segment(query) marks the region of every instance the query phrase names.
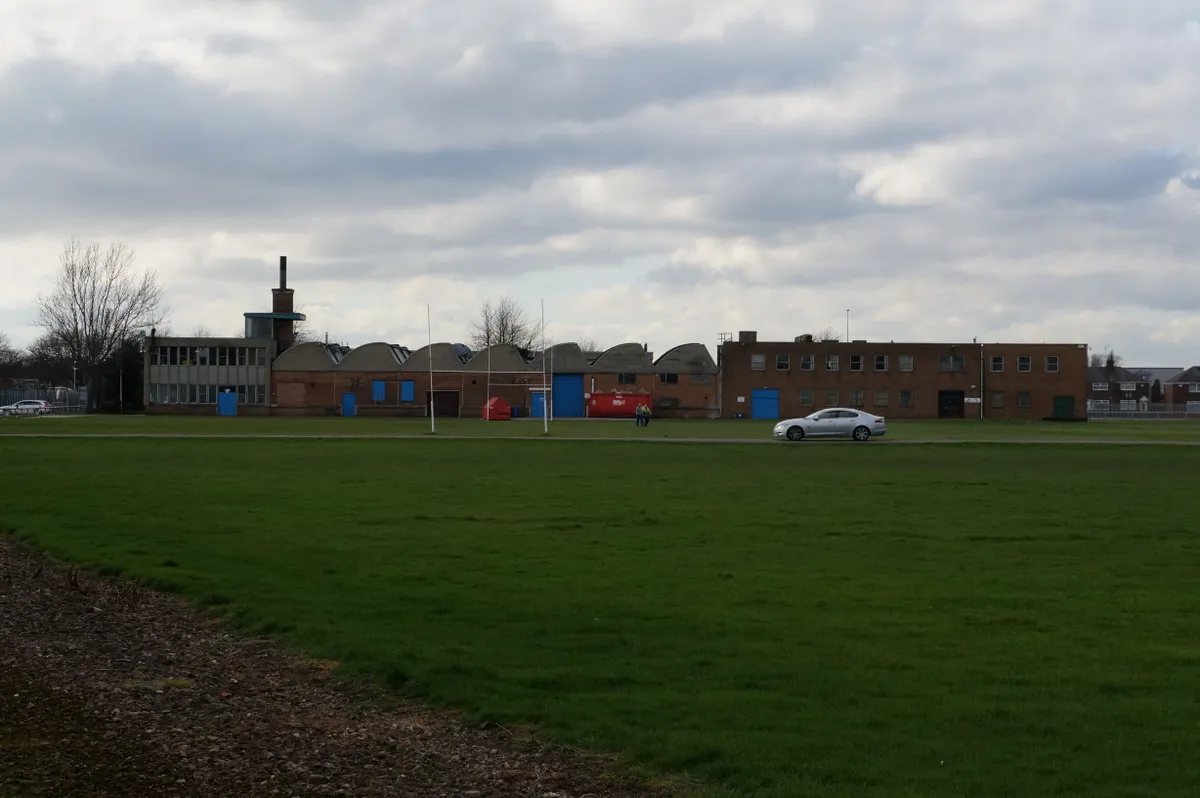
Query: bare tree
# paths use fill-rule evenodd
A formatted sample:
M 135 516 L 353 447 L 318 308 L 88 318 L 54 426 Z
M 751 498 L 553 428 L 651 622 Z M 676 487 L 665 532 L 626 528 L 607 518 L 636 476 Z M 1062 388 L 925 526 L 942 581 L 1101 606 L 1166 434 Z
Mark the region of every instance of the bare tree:
M 123 343 L 136 336 L 139 330 L 161 323 L 166 312 L 161 306 L 163 290 L 153 270 L 137 273 L 133 267 L 134 251 L 121 243 L 112 243 L 104 250 L 96 243 L 82 245 L 73 239 L 66 244 L 60 258 L 60 270 L 53 293 L 37 297 L 37 322 L 46 332 L 47 336 L 65 352 L 84 374 L 89 390 L 88 397 L 89 411 L 98 407 L 101 366 Z
M 294 323 L 294 345 L 315 342 L 322 340 L 321 336 L 311 327 L 309 321 L 298 321 Z M 305 307 L 302 305 L 296 308 L 296 311 L 302 314 L 305 314 Z
M 583 352 L 600 352 L 605 350 L 596 339 L 588 338 L 584 337 L 577 341 L 578 345 Z
M 832 327 L 827 327 L 813 333 L 812 333 L 814 341 L 841 341 L 841 335 Z
M 22 354 L 16 347 L 12 346 L 6 334 L 0 331 L 0 377 L 8 377 L 15 376 L 15 372 L 20 369 L 23 359 Z
M 472 348 L 478 351 L 490 345 L 503 344 L 511 344 L 519 348 L 530 350 L 540 344 L 541 332 L 539 325 L 530 318 L 516 300 L 510 297 L 504 297 L 497 302 L 487 301 L 480 308 L 478 318 L 471 324 L 470 339 Z
M 1112 365 L 1116 367 L 1120 366 L 1123 361 L 1122 357 L 1112 352 L 1112 350 L 1108 350 L 1104 352 L 1095 351 L 1090 353 L 1089 358 L 1089 366 L 1094 367 L 1108 367 L 1110 359 Z
M 209 338 L 214 336 L 210 328 L 202 324 L 200 324 L 192 329 L 191 337 L 200 338 Z

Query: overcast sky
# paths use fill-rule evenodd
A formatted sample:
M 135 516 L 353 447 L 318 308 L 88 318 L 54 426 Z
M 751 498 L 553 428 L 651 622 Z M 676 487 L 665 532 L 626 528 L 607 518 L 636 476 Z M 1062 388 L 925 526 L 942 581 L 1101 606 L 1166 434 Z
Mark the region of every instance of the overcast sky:
M 279 254 L 289 255 L 289 281 L 315 328 L 354 345 L 382 339 L 414 347 L 425 344 L 425 303 L 432 304 L 434 339 L 461 340 L 481 299 L 512 294 L 535 315 L 544 296 L 551 337 L 648 342 L 654 350 L 748 328 L 775 340 L 829 326 L 868 339 L 1063 341 L 1115 347 L 1131 365 L 1185 367 L 1200 360 L 1200 0 L 237 0 L 1 0 L 0 5 L 0 327 L 18 344 L 32 340 L 34 297 L 49 288 L 66 237 L 128 243 L 165 283 L 175 333 L 238 331 L 243 310 L 269 310 Z

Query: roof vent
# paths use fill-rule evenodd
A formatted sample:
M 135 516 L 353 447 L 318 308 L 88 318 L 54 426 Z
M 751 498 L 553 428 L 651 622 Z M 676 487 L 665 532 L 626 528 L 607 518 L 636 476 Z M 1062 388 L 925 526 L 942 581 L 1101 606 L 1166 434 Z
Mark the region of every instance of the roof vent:
M 800 343 L 808 343 L 814 341 L 813 335 L 809 334 L 803 334 L 795 337 L 795 342 Z

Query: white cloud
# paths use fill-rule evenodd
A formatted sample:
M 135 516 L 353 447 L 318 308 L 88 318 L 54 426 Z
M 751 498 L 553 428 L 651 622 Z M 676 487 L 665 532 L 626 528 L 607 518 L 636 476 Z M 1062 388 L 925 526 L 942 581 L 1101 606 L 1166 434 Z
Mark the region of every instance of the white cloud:
M 1200 38 L 1195 0 L 1038 0 L 877 2 L 836 0 L 673 0 L 599 3 L 582 0 L 465 0 L 461 3 L 291 0 L 108 0 L 10 0 L 0 5 L 0 182 L 0 262 L 22 266 L 0 272 L 0 328 L 22 343 L 33 338 L 33 299 L 51 286 L 61 242 L 69 236 L 126 240 L 165 281 L 175 329 L 236 330 L 244 311 L 268 307 L 278 254 L 289 254 L 290 281 L 317 329 L 359 342 L 383 338 L 420 346 L 426 301 L 437 307 L 438 338 L 465 337 L 472 311 L 485 297 L 512 292 L 532 307 L 544 295 L 554 310 L 550 334 L 647 341 L 655 350 L 747 327 L 774 338 L 843 323 L 849 306 L 854 336 L 893 339 L 1061 339 L 1114 346 L 1131 362 L 1197 363 L 1200 236 Z

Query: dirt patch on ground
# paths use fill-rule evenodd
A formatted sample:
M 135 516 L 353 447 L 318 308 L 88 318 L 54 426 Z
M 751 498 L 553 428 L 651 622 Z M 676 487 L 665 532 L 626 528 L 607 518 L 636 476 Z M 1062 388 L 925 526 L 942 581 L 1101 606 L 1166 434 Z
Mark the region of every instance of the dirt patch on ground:
M 332 682 L 329 667 L 290 656 L 269 641 L 245 639 L 192 611 L 179 599 L 118 582 L 90 578 L 0 536 L 0 797 L 202 796 L 448 796 L 636 797 L 664 794 L 609 776 L 606 762 L 540 745 L 504 729 L 475 729 L 446 715 L 413 707 L 383 708 L 369 691 Z

